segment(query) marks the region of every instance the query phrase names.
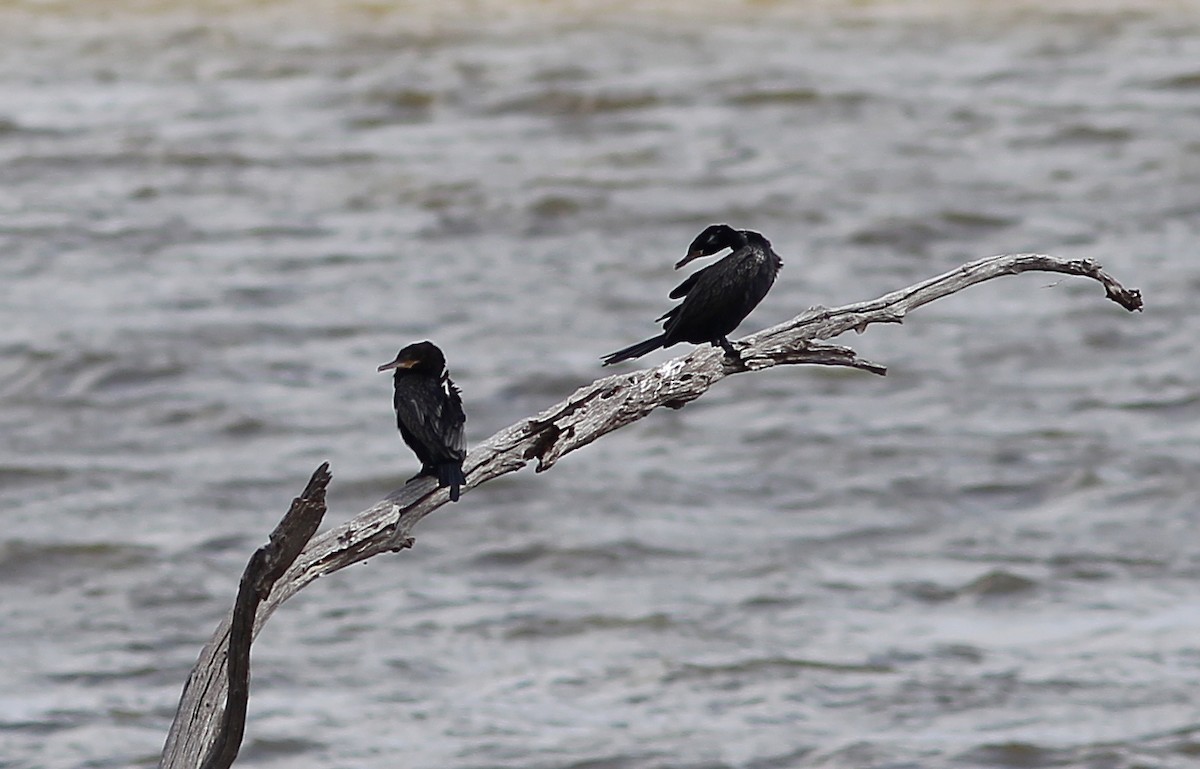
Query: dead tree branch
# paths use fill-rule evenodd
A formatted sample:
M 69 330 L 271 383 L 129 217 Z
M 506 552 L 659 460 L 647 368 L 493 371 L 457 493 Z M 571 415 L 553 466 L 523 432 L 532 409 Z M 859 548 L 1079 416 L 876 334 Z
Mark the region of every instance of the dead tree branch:
M 318 529 L 326 511 L 325 493 L 331 478 L 328 463 L 323 463 L 312 475 L 303 493 L 294 499 L 289 510 L 271 534 L 268 543 L 255 551 L 247 565 L 240 582 L 238 594 L 230 620 L 226 656 L 227 699 L 218 730 L 202 765 L 204 769 L 229 769 L 238 754 L 243 739 L 249 692 L 249 665 L 255 618 L 260 602 L 269 595 L 274 585 L 293 563 Z M 215 714 L 217 702 L 210 702 Z
M 465 464 L 468 480 L 464 491 L 535 462 L 537 472 L 547 470 L 566 454 L 643 417 L 658 407 L 678 408 L 703 395 L 714 383 L 732 374 L 786 364 L 813 364 L 851 367 L 878 374 L 885 374 L 884 366 L 862 359 L 851 349 L 821 342 L 852 330 L 861 332 L 874 323 L 900 323 L 910 310 L 993 278 L 1032 271 L 1053 272 L 1092 278 L 1105 287 L 1107 297 L 1131 312 L 1143 308 L 1140 291 L 1125 288 L 1092 260 L 1070 260 L 1042 254 L 1009 254 L 984 258 L 874 300 L 831 309 L 817 307 L 786 322 L 736 342 L 744 362 L 732 361 L 720 350 L 705 345 L 653 368 L 605 377 L 579 389 L 562 402 L 499 431 L 470 452 Z M 258 607 L 255 633 L 279 605 L 315 579 L 383 552 L 412 546 L 411 531 L 421 519 L 448 501 L 448 494 L 428 478 L 404 486 L 350 520 L 310 542 Z M 206 645 L 186 685 L 160 763 L 161 769 L 197 768 L 224 732 L 220 705 L 229 686 L 224 662 L 232 633 L 227 619 Z

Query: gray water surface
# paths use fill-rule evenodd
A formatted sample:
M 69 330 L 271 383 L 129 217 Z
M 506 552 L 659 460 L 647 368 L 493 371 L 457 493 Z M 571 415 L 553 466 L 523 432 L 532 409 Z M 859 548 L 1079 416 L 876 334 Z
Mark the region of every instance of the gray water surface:
M 1200 377 L 1196 355 L 1200 222 L 1200 9 L 1191 3 L 1077 2 L 1058 4 L 964 2 L 607 4 L 127 3 L 19 2 L 0 6 L 0 404 L 0 768 L 155 766 L 187 672 L 233 598 L 241 570 L 320 461 L 332 462 L 329 525 L 352 517 L 417 470 L 392 424 L 389 378 L 374 371 L 408 341 L 431 338 L 444 348 L 465 397 L 473 443 L 600 377 L 599 356 L 654 333 L 686 243 L 710 221 L 763 231 L 786 261 L 777 286 L 741 330 L 753 331 L 807 310 L 871 298 L 987 254 L 1029 250 L 1095 259 L 1146 296 L 1146 313 L 1126 314 L 1089 281 L 1042 274 L 994 281 L 843 342 L 889 367 L 888 377 L 794 366 L 730 379 L 681 412 L 654 413 L 536 475 L 529 470 L 485 485 L 420 524 L 416 548 L 323 578 L 278 611 L 255 644 L 248 734 L 238 766 L 580 769 L 1064 767 L 1192 767 L 1200 755 Z

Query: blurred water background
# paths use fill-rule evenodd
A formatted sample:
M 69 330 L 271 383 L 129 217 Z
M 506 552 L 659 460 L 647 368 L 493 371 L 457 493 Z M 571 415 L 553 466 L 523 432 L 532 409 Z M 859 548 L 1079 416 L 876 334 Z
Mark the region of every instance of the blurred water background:
M 1200 6 L 1189 2 L 482 2 L 3 2 L 0 19 L 0 768 L 155 766 L 187 671 L 233 598 L 241 569 L 320 461 L 332 462 L 331 525 L 370 505 L 417 469 L 392 424 L 389 378 L 374 369 L 410 340 L 438 341 L 465 395 L 473 443 L 600 376 L 598 356 L 653 333 L 686 243 L 710 221 L 763 231 L 787 263 L 771 295 L 740 329 L 747 333 L 806 310 L 874 297 L 981 256 L 1025 249 L 1096 259 L 1147 297 L 1145 314 L 1126 314 L 1089 281 L 1040 274 L 990 282 L 846 342 L 890 368 L 889 376 L 794 367 L 730 379 L 681 412 L 658 413 L 575 454 L 545 476 L 526 471 L 482 487 L 420 525 L 415 549 L 323 578 L 277 612 L 256 643 L 247 738 L 239 767 L 616 769 L 1050 767 L 1190 767 L 1200 761 L 1200 372 L 1197 365 L 1200 211 Z

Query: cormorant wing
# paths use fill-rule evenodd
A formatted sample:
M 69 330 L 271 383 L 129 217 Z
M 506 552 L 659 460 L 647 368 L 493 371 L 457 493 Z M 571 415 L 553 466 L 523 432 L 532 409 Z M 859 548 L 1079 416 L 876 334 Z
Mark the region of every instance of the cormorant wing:
M 761 263 L 752 249 L 742 248 L 692 276 L 688 280 L 695 279 L 684 301 L 666 316 L 668 320 L 664 327 L 669 339 L 675 339 L 674 333 L 677 328 L 689 329 L 697 327 L 728 326 L 728 331 L 732 331 L 764 297 L 771 284 L 770 280 L 762 280 L 759 275 Z
M 444 379 L 443 384 L 446 396 L 440 416 L 444 427 L 443 434 L 447 436 L 447 446 L 457 458 L 465 457 L 466 451 L 466 446 L 464 426 L 466 419 L 465 411 L 462 403 L 460 390 L 447 375 Z
M 668 294 L 670 299 L 677 299 L 686 295 L 695 287 L 705 273 L 716 265 L 716 264 L 705 267 L 690 275 Z M 663 328 L 669 328 L 673 320 L 678 315 L 682 305 L 678 305 L 654 320 L 659 321 L 667 320 L 667 325 Z
M 690 275 L 668 294 L 670 299 L 677 299 L 686 295 L 695 286 L 701 275 L 711 269 L 714 265 L 710 265 L 701 269 Z
M 465 442 L 464 425 L 466 418 L 459 390 L 447 376 L 439 383 L 433 380 L 423 382 L 419 392 L 397 392 L 394 401 L 398 424 L 402 433 L 407 432 L 420 447 L 410 444 L 421 460 L 426 463 L 461 459 L 465 454 Z

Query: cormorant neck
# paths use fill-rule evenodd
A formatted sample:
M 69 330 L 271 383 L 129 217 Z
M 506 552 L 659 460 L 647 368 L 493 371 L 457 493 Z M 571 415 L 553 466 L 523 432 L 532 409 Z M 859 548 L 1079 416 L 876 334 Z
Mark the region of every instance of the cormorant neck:
M 743 245 L 753 244 L 760 247 L 770 248 L 771 244 L 762 234 L 754 231 L 745 230 L 738 232 L 742 239 Z
M 731 230 L 728 236 L 728 247 L 735 251 L 749 244 L 748 235 L 756 234 L 750 231 L 736 230 Z

